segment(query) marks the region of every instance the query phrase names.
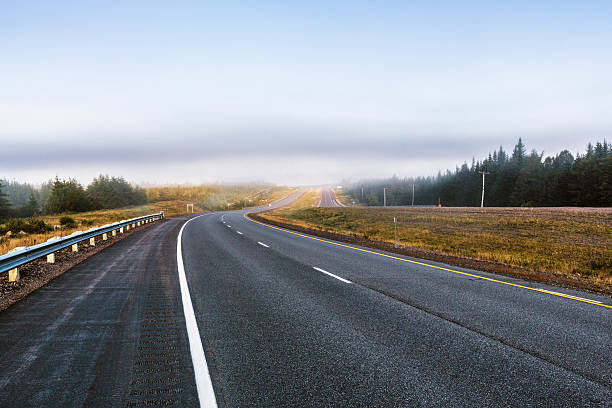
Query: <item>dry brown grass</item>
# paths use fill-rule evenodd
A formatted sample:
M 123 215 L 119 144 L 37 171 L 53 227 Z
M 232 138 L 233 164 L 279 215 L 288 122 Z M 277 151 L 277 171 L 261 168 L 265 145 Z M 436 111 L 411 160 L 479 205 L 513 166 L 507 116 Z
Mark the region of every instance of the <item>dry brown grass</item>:
M 63 216 L 69 216 L 77 220 L 78 226 L 74 228 L 62 228 L 48 233 L 19 235 L 17 230 L 9 237 L 0 237 L 0 254 L 6 253 L 11 249 L 22 246 L 29 246 L 44 242 L 53 237 L 69 235 L 73 232 L 145 215 L 164 211 L 165 216 L 175 216 L 187 213 L 187 203 L 194 203 L 194 213 L 206 211 L 204 205 L 198 203 L 198 199 L 206 198 L 205 204 L 224 209 L 234 209 L 246 206 L 261 206 L 278 200 L 294 192 L 296 188 L 280 187 L 240 186 L 197 186 L 191 187 L 177 186 L 175 187 L 157 187 L 149 189 L 148 193 L 158 200 L 162 197 L 184 197 L 180 199 L 168 199 L 160 201 L 155 201 L 145 205 L 106 210 L 91 211 L 79 213 L 52 215 L 39 217 L 52 226 L 59 226 L 59 219 Z
M 492 262 L 538 272 L 544 272 L 574 279 L 585 280 L 605 285 L 612 285 L 612 209 L 539 208 L 371 208 L 286 208 L 263 214 L 269 220 L 376 241 L 394 242 L 393 217 L 398 217 L 399 245 L 425 249 L 448 255 Z
M 101 210 L 70 214 L 65 214 L 39 217 L 52 226 L 59 225 L 59 217 L 67 215 L 75 219 L 79 225 L 74 228 L 62 228 L 58 230 L 42 234 L 28 234 L 23 236 L 16 234 L 9 237 L 4 237 L 0 238 L 0 254 L 4 254 L 14 248 L 22 246 L 29 246 L 44 242 L 53 237 L 59 236 L 63 237 L 69 235 L 78 230 L 84 230 L 95 227 L 122 220 L 160 212 L 164 211 L 165 216 L 174 216 L 186 213 L 186 201 L 179 200 L 165 201 L 138 206 L 107 210 Z M 202 212 L 201 208 L 194 206 L 194 212 Z
M 176 186 L 154 187 L 147 188 L 147 194 L 149 201 L 153 203 L 161 201 L 176 200 L 180 200 L 193 203 L 202 208 L 210 210 L 218 210 L 237 209 L 248 207 L 264 205 L 288 195 L 297 189 L 285 187 L 254 185 L 236 185 L 232 186 L 216 185 L 185 186 L 181 185 Z

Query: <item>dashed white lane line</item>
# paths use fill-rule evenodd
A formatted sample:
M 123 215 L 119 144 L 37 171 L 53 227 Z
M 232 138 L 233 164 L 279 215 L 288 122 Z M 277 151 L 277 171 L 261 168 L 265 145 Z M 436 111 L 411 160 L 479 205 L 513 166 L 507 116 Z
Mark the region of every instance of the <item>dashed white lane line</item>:
M 237 234 L 243 235 L 243 233 L 239 231 L 235 231 L 237 232 Z
M 231 228 L 231 225 L 227 224 L 226 226 L 229 228 Z
M 341 281 L 345 283 L 351 284 L 352 282 L 343 278 L 326 271 L 322 269 L 317 267 L 313 267 L 313 269 L 314 269 L 325 274 L 330 276 Z
M 263 243 L 258 241 L 257 243 L 262 246 L 263 246 L 267 248 L 269 248 L 269 246 Z
M 204 353 L 201 339 L 186 278 L 182 252 L 182 235 L 186 225 L 193 220 L 202 216 L 202 215 L 189 219 L 181 228 L 177 240 L 177 261 L 179 280 L 182 302 L 185 318 L 189 343 L 200 407 L 212 408 L 216 408 L 217 404 L 213 388 L 212 383 Z

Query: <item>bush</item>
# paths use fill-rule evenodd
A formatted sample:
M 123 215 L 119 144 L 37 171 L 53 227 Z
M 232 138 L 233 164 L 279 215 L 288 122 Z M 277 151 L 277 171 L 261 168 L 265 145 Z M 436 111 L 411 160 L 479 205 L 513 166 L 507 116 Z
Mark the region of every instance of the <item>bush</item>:
M 30 234 L 35 233 L 43 233 L 54 230 L 51 226 L 47 224 L 41 219 L 30 218 L 32 219 L 10 219 L 1 229 L 5 233 L 9 231 L 16 233 L 23 231 Z
M 75 219 L 69 216 L 62 216 L 59 220 L 60 225 L 65 228 L 73 228 L 77 227 L 77 223 Z
M 84 219 L 80 220 L 81 225 L 88 226 L 90 226 L 94 224 L 94 221 L 92 220 L 91 220 Z

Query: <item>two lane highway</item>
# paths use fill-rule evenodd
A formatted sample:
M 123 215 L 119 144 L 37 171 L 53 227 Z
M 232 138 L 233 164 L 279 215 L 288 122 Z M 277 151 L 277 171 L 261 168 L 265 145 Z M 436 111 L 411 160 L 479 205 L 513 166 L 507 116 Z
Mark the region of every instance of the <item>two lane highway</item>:
M 97 254 L 0 314 L 0 406 L 38 407 L 97 406 L 195 406 L 211 400 L 221 407 L 303 407 L 526 406 L 610 406 L 612 399 L 611 314 L 610 298 L 545 286 L 351 246 L 265 225 L 246 218 L 246 210 L 172 219 L 134 235 Z
M 201 333 L 215 367 L 214 383 L 217 397 L 225 406 L 388 406 L 607 406 L 612 401 L 611 324 L 609 298 L 529 284 L 513 279 L 431 263 L 435 267 L 404 261 L 393 255 L 329 242 L 257 223 L 245 217 L 245 212 L 232 212 L 194 220 L 185 230 L 183 245 L 185 268 L 196 313 L 201 323 Z M 532 290 L 528 287 L 564 293 L 592 301 L 592 303 Z

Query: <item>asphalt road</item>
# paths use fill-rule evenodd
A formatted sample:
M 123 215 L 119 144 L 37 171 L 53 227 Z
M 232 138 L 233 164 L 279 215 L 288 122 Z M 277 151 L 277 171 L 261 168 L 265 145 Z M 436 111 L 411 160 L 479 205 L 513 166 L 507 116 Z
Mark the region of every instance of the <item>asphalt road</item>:
M 336 199 L 335 194 L 332 189 L 327 188 L 323 188 L 321 191 L 321 198 L 319 202 L 318 207 L 343 207 L 345 206 Z
M 129 237 L 83 263 L 0 314 L 0 393 L 2 406 L 196 406 L 206 389 L 196 384 L 190 338 L 194 333 L 203 348 L 214 399 L 220 407 L 337 407 L 492 406 L 595 407 L 612 406 L 612 314 L 612 299 L 429 262 L 412 263 L 410 258 L 324 241 L 263 225 L 245 218 L 245 211 L 209 214 L 193 219 L 184 227 L 181 239 L 185 281 L 198 328 L 188 336 L 186 312 L 177 270 L 177 234 L 187 218 L 169 220 Z M 590 303 L 527 288 L 545 289 L 595 301 Z

